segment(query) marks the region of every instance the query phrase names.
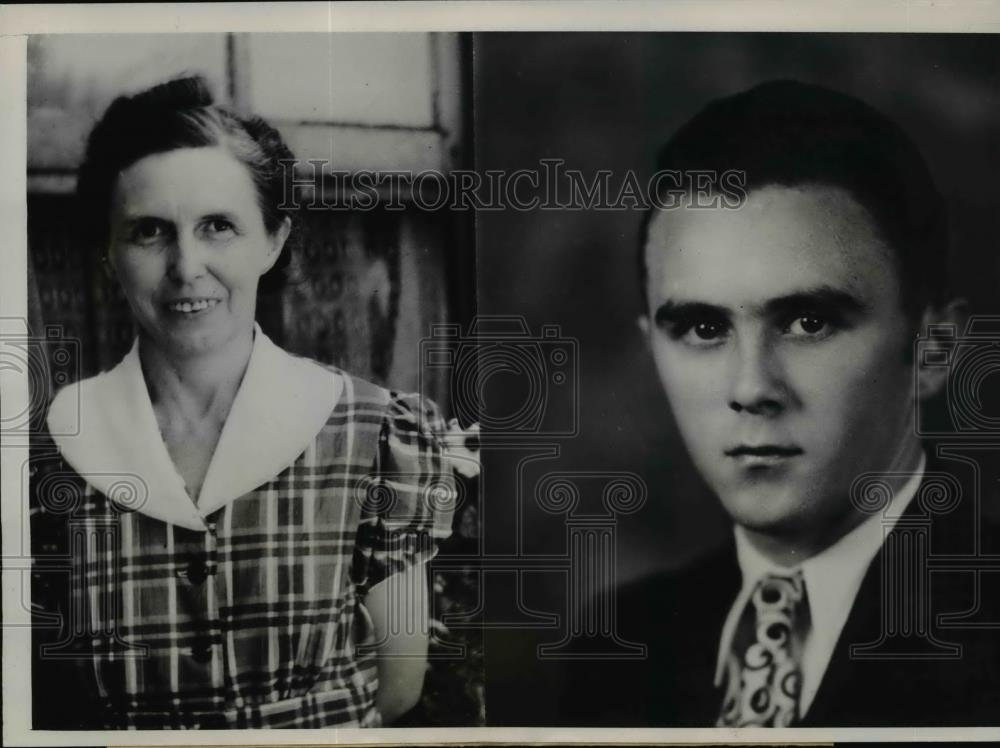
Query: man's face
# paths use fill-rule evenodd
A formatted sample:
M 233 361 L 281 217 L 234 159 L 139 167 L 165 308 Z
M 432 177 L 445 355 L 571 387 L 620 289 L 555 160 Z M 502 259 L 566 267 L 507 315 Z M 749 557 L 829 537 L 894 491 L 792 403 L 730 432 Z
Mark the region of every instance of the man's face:
M 648 272 L 649 340 L 659 373 L 683 437 L 695 463 L 734 521 L 761 535 L 823 543 L 855 518 L 849 498 L 850 483 L 863 472 L 913 469 L 919 446 L 911 426 L 913 381 L 907 350 L 911 328 L 902 310 L 900 278 L 891 249 L 879 238 L 873 221 L 857 201 L 842 189 L 819 186 L 765 187 L 751 193 L 742 209 L 680 209 L 660 212 L 651 222 L 646 250 Z

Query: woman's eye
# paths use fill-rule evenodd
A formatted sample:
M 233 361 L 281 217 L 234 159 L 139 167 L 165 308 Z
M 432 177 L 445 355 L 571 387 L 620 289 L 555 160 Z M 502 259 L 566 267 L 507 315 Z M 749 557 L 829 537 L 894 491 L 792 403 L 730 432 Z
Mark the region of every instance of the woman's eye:
M 805 314 L 794 318 L 788 325 L 786 331 L 793 336 L 806 337 L 812 337 L 821 335 L 830 331 L 832 327 L 830 322 L 825 318 L 816 314 Z
M 130 242 L 138 244 L 150 244 L 158 242 L 164 237 L 165 233 L 163 226 L 160 222 L 153 220 L 139 220 L 132 228 L 129 235 Z
M 231 234 L 235 231 L 235 227 L 229 220 L 221 218 L 217 218 L 209 220 L 205 226 L 207 233 L 213 236 L 219 236 Z

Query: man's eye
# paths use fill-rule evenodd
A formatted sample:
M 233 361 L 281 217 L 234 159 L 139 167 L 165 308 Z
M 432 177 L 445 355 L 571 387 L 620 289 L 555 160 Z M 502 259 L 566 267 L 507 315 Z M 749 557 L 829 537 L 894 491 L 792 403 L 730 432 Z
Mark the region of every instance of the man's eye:
M 814 337 L 823 335 L 832 331 L 832 325 L 830 321 L 821 315 L 815 314 L 804 314 L 796 317 L 787 325 L 786 332 L 792 336 L 801 337 Z
M 671 333 L 674 338 L 689 345 L 700 347 L 708 347 L 723 341 L 728 334 L 729 327 L 725 321 L 703 320 L 678 325 L 673 328 Z
M 694 325 L 691 331 L 696 337 L 702 340 L 713 340 L 722 336 L 724 332 L 724 327 L 721 323 L 713 322 L 702 322 Z

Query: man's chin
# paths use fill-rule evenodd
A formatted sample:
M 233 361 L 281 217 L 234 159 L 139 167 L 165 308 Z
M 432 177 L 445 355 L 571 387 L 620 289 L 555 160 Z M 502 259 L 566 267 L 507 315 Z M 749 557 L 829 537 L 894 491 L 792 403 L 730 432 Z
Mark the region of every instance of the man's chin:
M 779 547 L 793 548 L 810 555 L 826 548 L 867 517 L 851 509 L 849 502 L 832 502 L 830 496 L 811 494 L 802 488 L 783 492 L 741 491 L 723 495 L 720 502 L 735 524 Z
M 764 534 L 779 536 L 790 535 L 801 529 L 804 511 L 808 505 L 802 500 L 802 494 L 784 490 L 768 490 L 763 487 L 755 487 L 751 490 L 743 490 L 723 495 L 720 499 L 723 507 L 735 523 L 749 530 Z
M 782 539 L 792 540 L 801 532 L 801 524 L 793 517 L 775 517 L 745 516 L 733 517 L 734 523 L 746 530 L 756 534 L 771 537 L 777 540 Z

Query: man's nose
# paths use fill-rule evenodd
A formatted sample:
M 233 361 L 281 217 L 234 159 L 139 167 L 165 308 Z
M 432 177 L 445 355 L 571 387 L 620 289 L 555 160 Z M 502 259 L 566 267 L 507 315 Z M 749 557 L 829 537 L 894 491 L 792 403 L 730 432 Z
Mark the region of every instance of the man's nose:
M 789 397 L 786 384 L 782 375 L 780 363 L 770 342 L 762 336 L 751 339 L 739 340 L 732 350 L 730 390 L 728 394 L 730 408 L 736 412 L 770 416 L 780 414 L 787 406 Z
M 179 283 L 184 283 L 199 277 L 206 272 L 205 262 L 206 258 L 205 253 L 206 249 L 196 237 L 189 234 L 178 232 L 171 247 L 168 271 L 171 278 Z

